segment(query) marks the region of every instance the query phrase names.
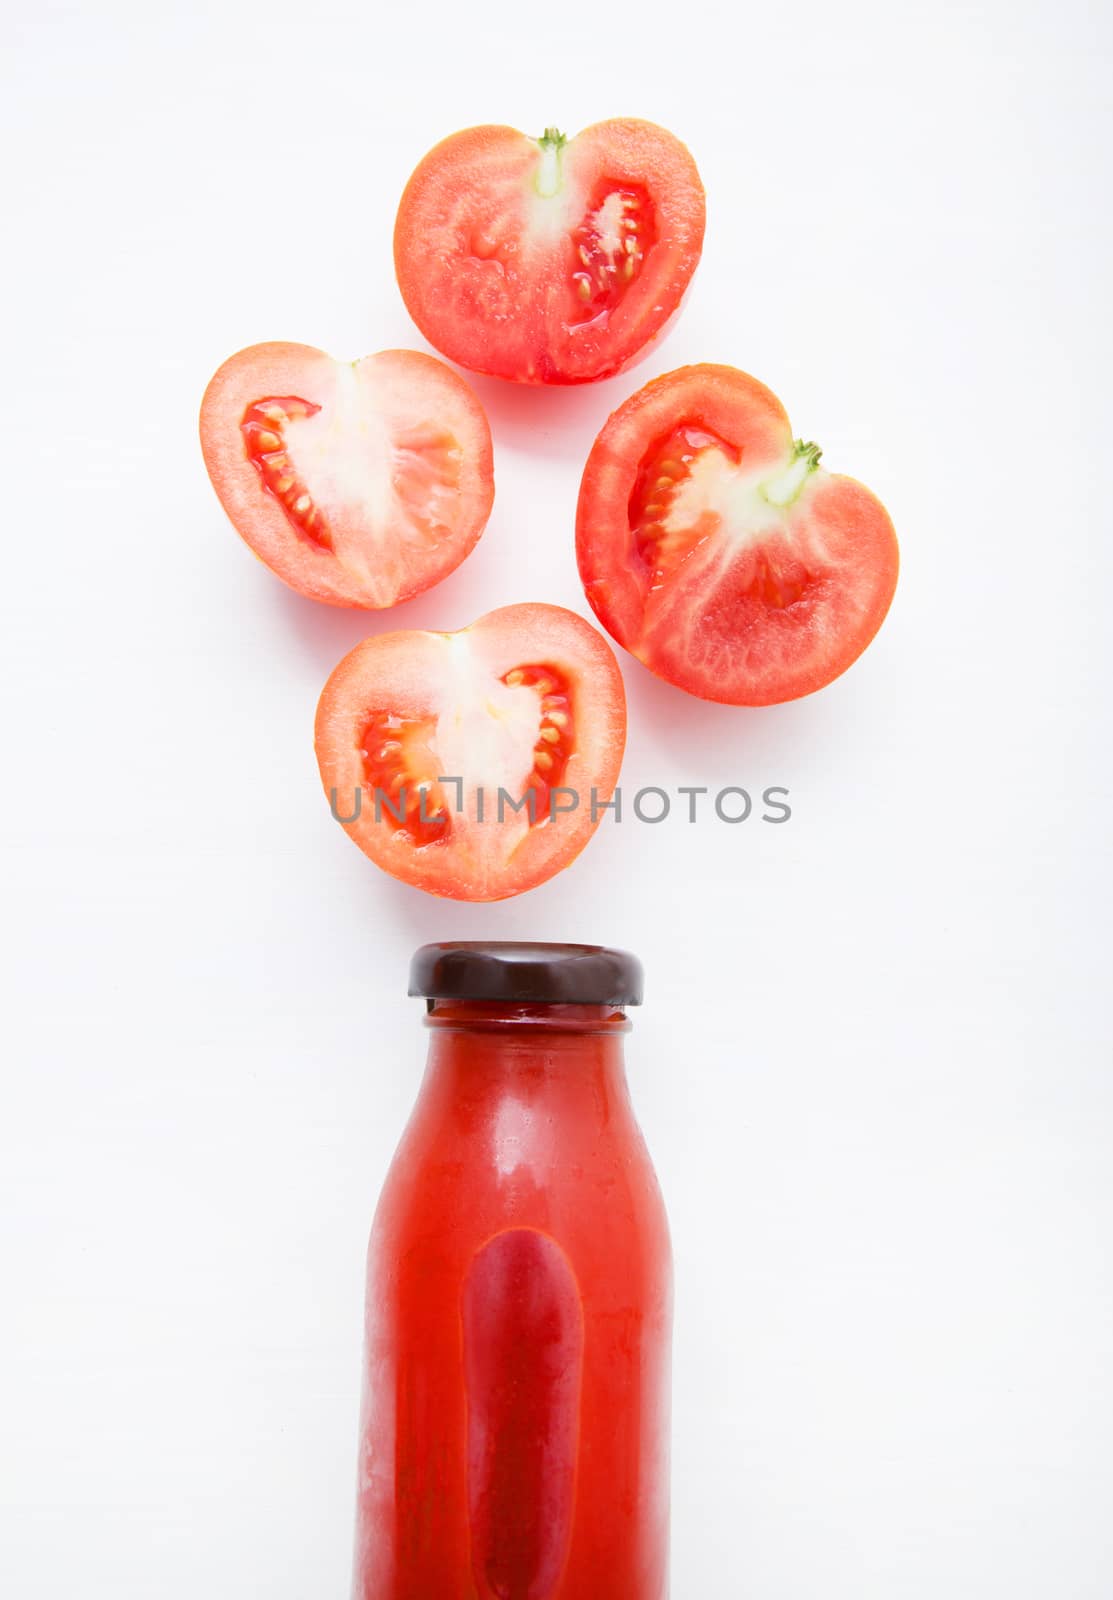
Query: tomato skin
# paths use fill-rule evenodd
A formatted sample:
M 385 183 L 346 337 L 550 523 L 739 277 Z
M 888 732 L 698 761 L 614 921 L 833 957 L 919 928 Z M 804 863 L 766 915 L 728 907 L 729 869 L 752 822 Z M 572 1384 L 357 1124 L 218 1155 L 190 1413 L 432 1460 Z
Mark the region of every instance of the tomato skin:
M 200 413 L 201 450 L 214 488 L 233 526 L 256 556 L 290 587 L 310 598 L 337 606 L 381 609 L 418 594 L 446 577 L 471 551 L 487 523 L 494 497 L 493 455 L 489 424 L 477 396 L 464 379 L 431 355 L 390 349 L 352 363 L 337 361 L 315 347 L 278 341 L 247 347 L 224 362 L 207 386 Z M 268 411 L 279 417 L 274 433 L 266 433 Z M 294 442 L 290 427 L 311 431 Z
M 667 130 L 638 119 L 617 119 L 593 125 L 562 145 L 552 158 L 560 173 L 557 193 L 538 196 L 545 144 L 504 125 L 469 128 L 440 142 L 419 164 L 402 195 L 394 235 L 396 275 L 407 309 L 426 338 L 447 357 L 472 370 L 516 382 L 559 385 L 586 383 L 613 376 L 644 356 L 676 313 L 701 255 L 705 224 L 705 197 L 697 169 L 688 149 Z M 590 271 L 614 268 L 615 303 L 586 316 L 578 292 L 585 274 L 581 251 L 592 242 L 583 230 L 606 196 L 625 193 L 626 219 L 649 218 L 645 258 L 635 250 L 628 283 L 624 256 L 596 252 Z
M 333 671 L 322 692 L 315 723 L 315 746 L 323 787 L 336 818 L 367 857 L 392 875 L 432 894 L 469 901 L 502 900 L 536 886 L 567 866 L 588 842 L 616 785 L 625 744 L 626 706 L 621 673 L 611 647 L 585 619 L 561 607 L 538 603 L 501 607 L 454 634 L 411 630 L 370 637 L 350 652 Z M 541 794 L 534 826 L 508 809 L 505 822 L 498 820 L 497 791 L 503 783 L 516 800 L 531 786 Z M 549 794 L 530 762 L 547 761 L 553 781 L 580 798 L 575 808 L 550 813 Z M 376 789 L 389 794 L 391 772 L 402 777 L 410 806 L 403 822 L 373 798 Z M 434 798 L 417 809 L 414 794 L 424 780 Z M 524 730 L 516 739 L 501 733 L 514 716 Z M 443 792 L 439 777 L 461 780 L 462 789 Z M 487 754 L 492 740 L 511 741 L 495 758 Z M 560 705 L 547 732 L 544 706 Z M 475 788 L 484 792 L 483 813 L 476 816 Z M 443 808 L 448 823 L 438 831 L 436 819 Z M 380 757 L 396 766 L 373 766 Z
M 759 381 L 733 368 L 708 364 L 675 370 L 647 384 L 613 413 L 596 440 L 585 467 L 577 510 L 577 560 L 587 599 L 607 631 L 658 676 L 695 696 L 723 703 L 754 706 L 782 703 L 821 689 L 845 671 L 870 643 L 888 612 L 898 577 L 899 553 L 893 525 L 880 501 L 855 480 L 818 469 L 818 448 L 795 444 L 787 415 L 778 398 Z M 645 480 L 663 465 L 673 474 L 681 447 L 709 470 L 697 483 L 691 463 L 674 482 L 662 475 L 663 503 L 648 509 L 659 520 L 646 531 Z M 763 498 L 782 487 L 798 461 L 803 480 L 784 507 Z

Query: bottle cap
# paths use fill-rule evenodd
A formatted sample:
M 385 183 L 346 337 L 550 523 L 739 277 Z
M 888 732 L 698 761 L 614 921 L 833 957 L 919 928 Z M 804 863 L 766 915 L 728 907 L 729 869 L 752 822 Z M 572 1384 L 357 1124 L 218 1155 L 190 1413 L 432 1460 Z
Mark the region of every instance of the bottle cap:
M 408 994 L 435 999 L 625 1006 L 643 1003 L 643 970 L 637 956 L 619 949 L 585 944 L 462 941 L 429 944 L 417 949 L 411 961 Z

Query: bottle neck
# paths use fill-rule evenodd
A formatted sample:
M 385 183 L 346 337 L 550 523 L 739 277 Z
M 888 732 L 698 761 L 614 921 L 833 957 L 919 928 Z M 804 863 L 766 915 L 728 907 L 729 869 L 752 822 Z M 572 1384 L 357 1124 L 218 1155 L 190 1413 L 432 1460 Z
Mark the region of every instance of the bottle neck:
M 547 1115 L 589 1115 L 603 1119 L 626 1112 L 629 1104 L 625 1076 L 624 1037 L 631 1027 L 623 1011 L 607 1006 L 447 1001 L 431 1001 L 426 1021 L 431 1033 L 422 1097 L 428 1109 L 481 1117 L 506 1098 Z
M 479 1033 L 518 1036 L 526 1032 L 568 1035 L 589 1035 L 621 1038 L 631 1027 L 623 1009 L 611 1006 L 563 1003 L 501 1002 L 434 999 L 427 1002 L 426 1026 L 436 1031 L 434 1036 L 458 1033 Z

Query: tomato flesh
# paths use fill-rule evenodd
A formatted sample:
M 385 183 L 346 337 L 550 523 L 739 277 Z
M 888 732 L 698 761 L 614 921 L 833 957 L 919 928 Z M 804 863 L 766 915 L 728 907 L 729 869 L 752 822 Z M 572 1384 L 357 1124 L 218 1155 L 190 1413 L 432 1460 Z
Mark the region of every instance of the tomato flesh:
M 463 380 L 434 358 L 413 352 L 387 351 L 355 363 L 337 362 L 312 347 L 278 343 L 251 347 L 222 365 L 207 389 L 201 413 L 202 448 L 212 482 L 234 526 L 255 553 L 292 588 L 328 603 L 376 608 L 391 605 L 432 585 L 458 565 L 482 533 L 494 497 L 490 432 L 479 401 Z
M 399 284 L 410 313 L 430 342 L 464 367 L 515 381 L 557 384 L 589 382 L 617 373 L 641 356 L 675 314 L 700 257 L 705 221 L 704 193 L 692 157 L 672 134 L 648 122 L 617 120 L 594 125 L 570 141 L 551 129 L 538 141 L 505 127 L 472 128 L 443 141 L 419 164 L 402 197 L 395 229 L 395 261 Z
M 567 865 L 589 839 L 617 779 L 625 736 L 625 703 L 621 677 L 611 649 L 587 622 L 562 608 L 537 604 L 503 608 L 456 634 L 409 632 L 372 637 L 348 655 L 328 680 L 317 713 L 316 745 L 323 783 L 337 817 L 368 856 L 391 873 L 433 893 L 474 900 L 503 898 L 533 886 Z
M 884 507 L 860 484 L 820 468 L 818 447 L 793 440 L 787 417 L 777 398 L 755 380 L 731 368 L 705 366 L 682 369 L 646 385 L 610 418 L 592 449 L 582 484 L 577 519 L 577 558 L 588 599 L 610 633 L 658 675 L 701 698 L 758 706 L 797 698 L 829 683 L 855 661 L 878 630 L 892 599 L 898 572 L 897 540 Z

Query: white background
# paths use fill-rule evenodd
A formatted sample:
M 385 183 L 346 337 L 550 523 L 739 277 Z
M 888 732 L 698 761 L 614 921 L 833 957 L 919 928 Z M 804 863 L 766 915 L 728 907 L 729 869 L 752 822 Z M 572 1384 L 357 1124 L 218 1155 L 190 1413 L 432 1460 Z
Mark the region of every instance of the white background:
M 671 1208 L 677 1263 L 674 1593 L 676 1600 L 1101 1600 L 1113 1595 L 1113 1316 L 1108 894 L 1110 486 L 1110 12 L 1083 1 L 718 7 L 217 3 L 77 6 L 8 0 L 5 74 L 2 649 L 5 1049 L 0 1140 L 0 1590 L 15 1598 L 342 1600 L 348 1585 L 364 1241 L 377 1190 L 418 1081 L 425 1039 L 404 982 L 411 948 L 434 937 L 572 938 L 633 946 L 649 974 L 629 1056 L 637 1105 Z M 654 373 L 697 359 L 737 363 L 774 387 L 802 433 L 887 502 L 903 542 L 902 585 L 878 641 L 840 682 L 802 703 L 751 712 L 696 703 L 623 658 L 632 718 L 623 784 L 787 785 L 791 824 L 604 826 L 574 869 L 516 902 L 479 908 L 437 902 L 379 875 L 328 817 L 310 747 L 316 695 L 338 657 L 370 629 L 461 626 L 494 605 L 536 597 L 581 608 L 571 529 L 582 460 L 608 411 Z M 710 195 L 705 256 L 679 327 L 633 376 L 578 392 L 522 392 L 480 380 L 496 438 L 497 506 L 478 551 L 443 586 L 385 616 L 335 612 L 289 594 L 237 542 L 206 481 L 195 437 L 200 392 L 223 357 L 262 338 L 302 339 L 349 359 L 394 344 L 422 347 L 393 284 L 390 243 L 396 201 L 413 164 L 439 136 L 476 121 L 575 128 L 617 113 L 655 118 L 689 142 Z

